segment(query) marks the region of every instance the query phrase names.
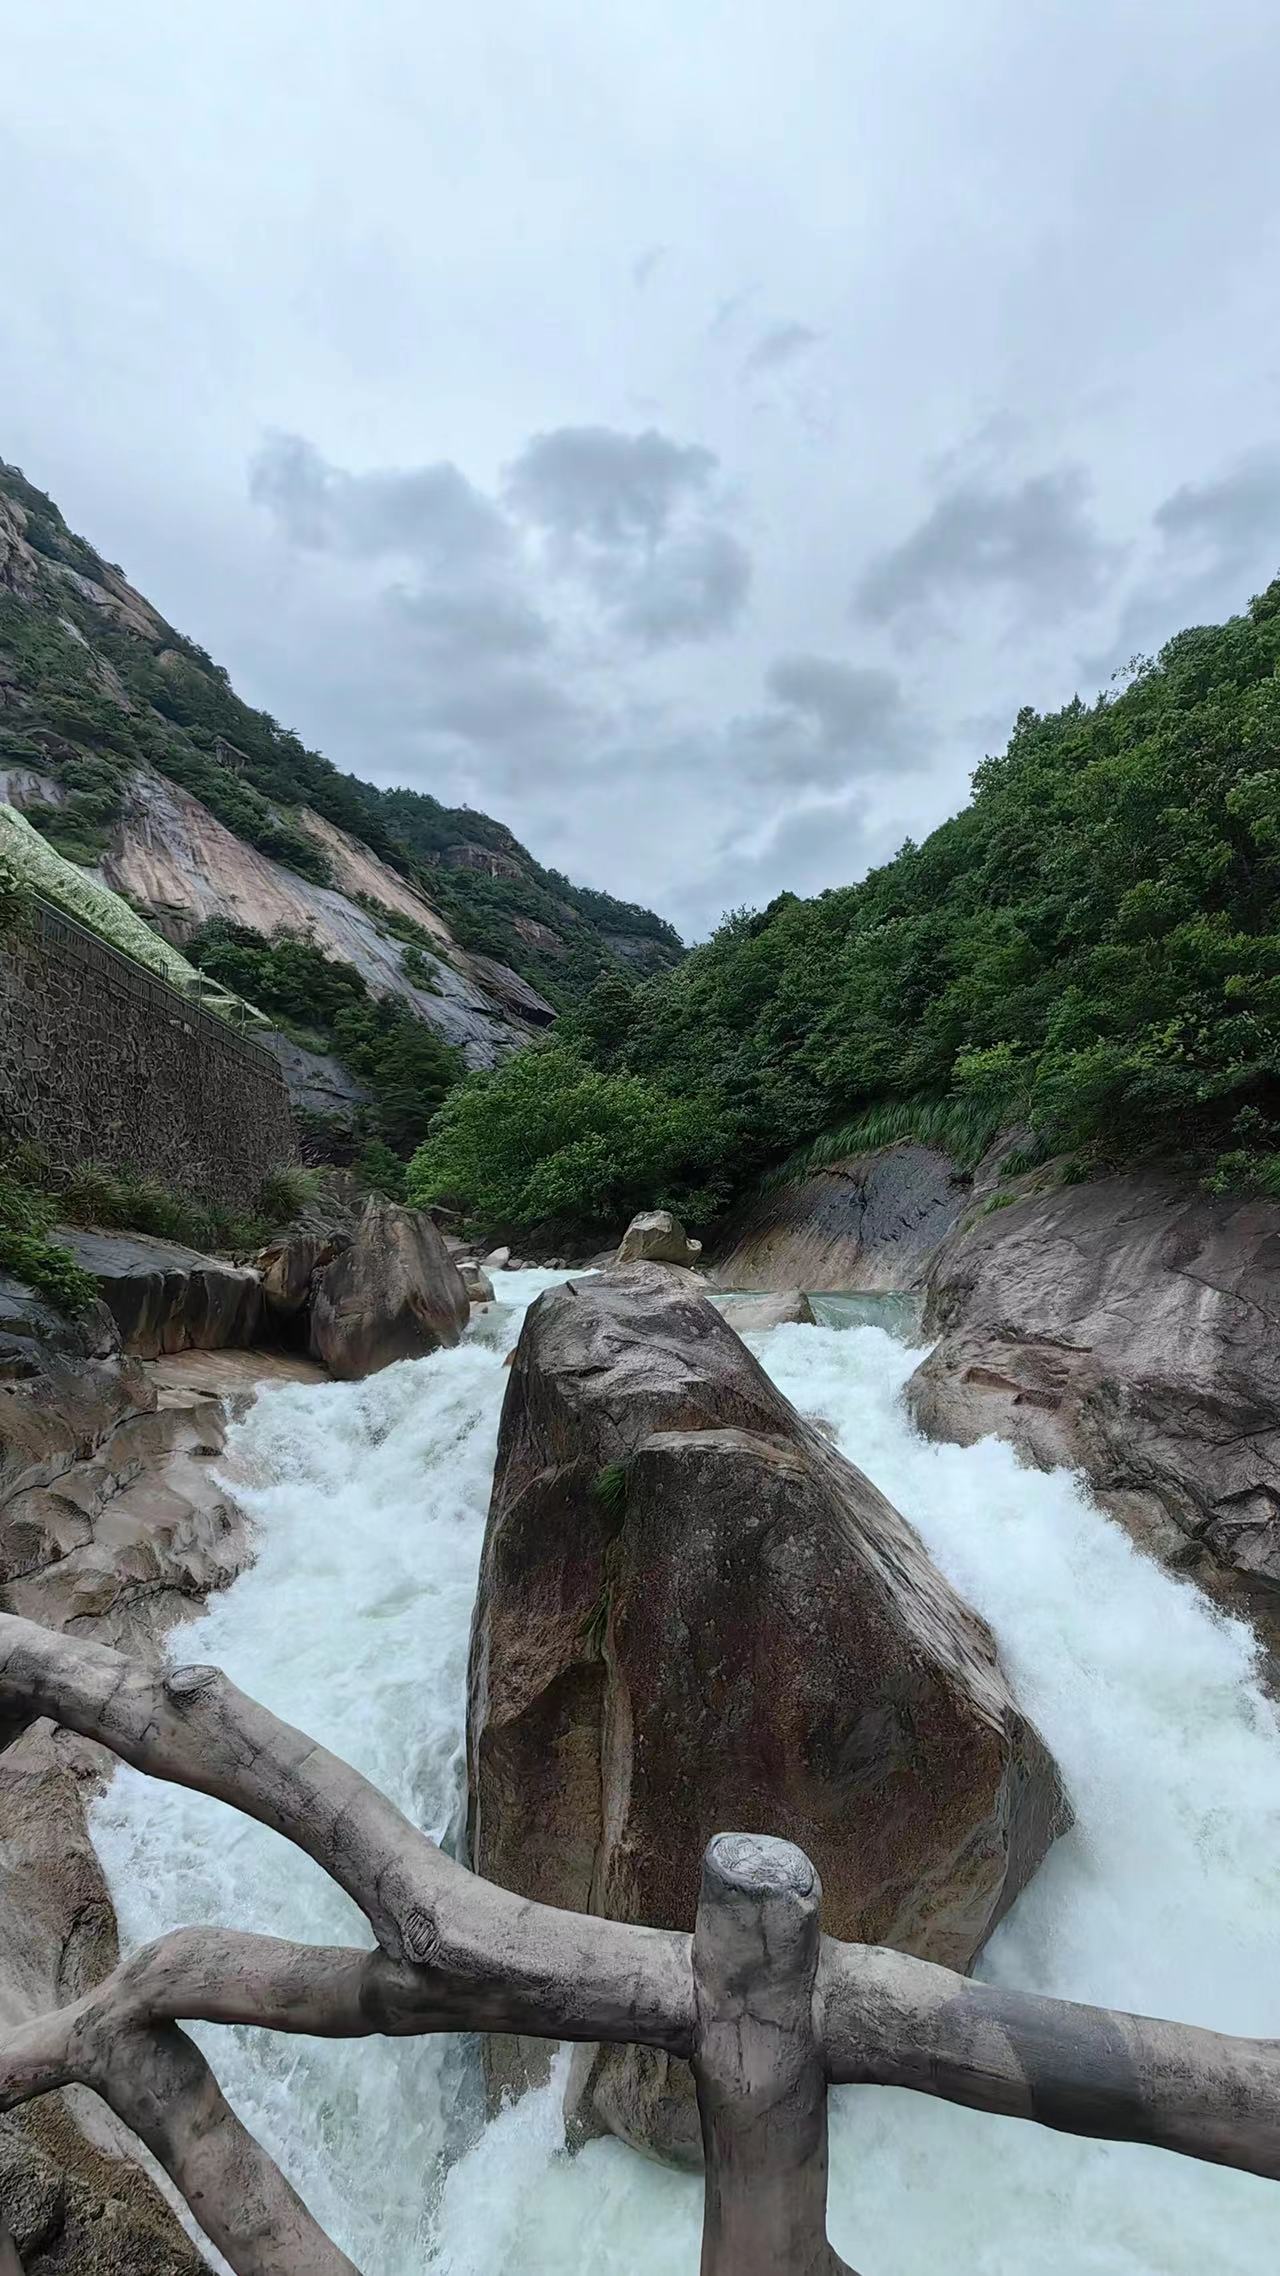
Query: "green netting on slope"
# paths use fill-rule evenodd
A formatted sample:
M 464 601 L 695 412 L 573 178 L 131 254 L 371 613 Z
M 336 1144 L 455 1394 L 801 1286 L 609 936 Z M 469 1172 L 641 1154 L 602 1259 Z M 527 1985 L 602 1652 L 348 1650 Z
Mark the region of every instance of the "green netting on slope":
M 76 920 L 132 960 L 235 1024 L 270 1024 L 258 1011 L 205 978 L 194 966 L 135 913 L 121 896 L 91 879 L 81 868 L 59 855 L 17 809 L 0 802 L 0 895 L 7 891 L 32 892 Z

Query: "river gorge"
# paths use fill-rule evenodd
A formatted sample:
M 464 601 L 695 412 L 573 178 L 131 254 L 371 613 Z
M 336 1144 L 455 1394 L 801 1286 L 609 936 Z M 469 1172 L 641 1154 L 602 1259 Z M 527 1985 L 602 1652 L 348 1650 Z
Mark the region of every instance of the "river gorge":
M 910 1422 L 902 1393 L 922 1354 L 899 1305 L 878 1325 L 872 1298 L 845 1325 L 783 1326 L 747 1340 L 786 1397 L 835 1429 L 841 1447 L 915 1525 L 943 1573 L 991 1622 L 1016 1693 L 1055 1754 L 1077 1814 L 979 1963 L 989 1981 L 1254 2034 L 1280 2034 L 1280 1982 L 1270 1927 L 1280 1889 L 1280 1728 L 1257 1676 L 1253 1633 L 1138 1549 L 1065 1470 L 1031 1471 L 996 1438 L 965 1447 L 927 1442 Z M 459 1346 L 349 1384 L 273 1384 L 230 1433 L 223 1467 L 258 1532 L 255 1564 L 183 1632 L 183 1656 L 220 1663 L 246 1690 L 351 1760 L 448 1846 L 459 1845 L 466 1814 L 464 1724 L 468 1633 L 510 1348 L 525 1307 L 563 1273 L 507 1272 Z M 607 2141 L 564 2154 L 559 2077 L 486 2122 L 478 2053 L 466 2040 L 326 2042 L 209 2028 L 198 2033 L 233 2104 L 273 2151 L 320 2221 L 370 2276 L 693 2276 L 699 2255 L 701 2185 Z M 1280 2252 L 1280 2205 L 1264 2181 L 1134 2147 L 1078 2140 L 894 2091 L 843 2089 L 832 2100 L 831 2240 L 864 2276 L 932 2276 L 941 2265 L 1004 2276 L 1251 2276 Z M 202 1919 L 301 1939 L 368 1942 L 366 1925 L 328 1879 L 277 1837 L 211 1801 L 120 1768 L 92 1814 L 126 1942 Z

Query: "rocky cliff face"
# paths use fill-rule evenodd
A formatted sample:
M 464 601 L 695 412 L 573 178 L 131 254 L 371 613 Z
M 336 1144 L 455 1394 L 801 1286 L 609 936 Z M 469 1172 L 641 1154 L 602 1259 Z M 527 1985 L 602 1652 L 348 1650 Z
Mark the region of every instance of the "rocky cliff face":
M 1280 1208 L 1268 1203 L 1220 1201 L 1162 1178 L 1133 1176 L 1036 1191 L 1015 1183 L 1006 1206 L 968 1217 L 943 1242 L 929 1267 L 926 1324 L 939 1338 L 909 1388 L 913 1411 L 926 1431 L 965 1443 L 995 1431 L 1043 1466 L 1066 1462 L 1083 1471 L 1101 1500 L 1169 1561 L 1191 1571 L 1226 1603 L 1251 1615 L 1274 1646 L 1280 1635 Z
M 310 935 L 323 950 L 354 965 L 374 995 L 397 997 L 477 1067 L 488 1065 L 550 1020 L 603 970 L 651 971 L 669 967 L 683 953 L 677 935 L 651 912 L 575 885 L 542 867 L 500 823 L 408 790 L 384 792 L 340 773 L 272 720 L 242 703 L 206 653 L 181 635 L 65 522 L 51 501 L 0 460 L 0 794 L 23 806 L 61 852 L 94 868 L 179 945 L 211 918 L 228 918 L 266 936 L 282 929 Z
M 556 1017 L 552 1006 L 511 969 L 465 954 L 428 898 L 351 837 L 304 808 L 295 819 L 325 852 L 335 883 L 320 886 L 237 837 L 193 795 L 150 769 L 131 775 L 121 813 L 97 866 L 102 880 L 131 901 L 169 939 L 184 947 L 210 918 L 227 918 L 267 937 L 281 931 L 306 936 L 329 955 L 354 965 L 374 996 L 399 999 L 447 1042 L 460 1046 L 470 1067 L 488 1067 Z M 405 945 L 387 927 L 397 919 L 408 919 L 437 944 L 429 989 L 410 976 Z

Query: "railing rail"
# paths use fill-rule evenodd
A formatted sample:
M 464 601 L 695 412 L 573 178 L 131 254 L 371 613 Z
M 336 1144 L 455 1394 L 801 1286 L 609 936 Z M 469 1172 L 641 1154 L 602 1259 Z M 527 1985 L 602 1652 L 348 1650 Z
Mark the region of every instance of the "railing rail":
M 0 1614 L 0 1746 L 39 1716 L 94 1739 L 149 1775 L 215 1795 L 274 1828 L 316 1860 L 364 1909 L 378 1949 L 315 1948 L 213 1927 L 183 1929 L 136 1953 L 73 2006 L 30 2020 L 0 2039 L 0 2112 L 72 2083 L 93 2087 L 157 2156 L 236 2276 L 359 2276 L 230 2109 L 181 2021 L 204 2020 L 342 2038 L 466 2029 L 657 2046 L 692 2062 L 706 2155 L 701 2276 L 853 2276 L 826 2238 L 827 2088 L 842 2081 L 905 2087 L 1074 2133 L 1143 2142 L 1280 2180 L 1280 2042 L 1234 2038 L 1182 2025 L 1002 1991 L 895 1952 L 822 1938 L 818 1874 L 796 1847 L 758 1834 L 717 1834 L 707 1847 L 693 1938 L 533 1905 L 472 1875 L 446 1856 L 359 1773 L 246 1697 L 214 1668 L 156 1668 Z M 0 2276 L 22 2275 L 0 2221 Z

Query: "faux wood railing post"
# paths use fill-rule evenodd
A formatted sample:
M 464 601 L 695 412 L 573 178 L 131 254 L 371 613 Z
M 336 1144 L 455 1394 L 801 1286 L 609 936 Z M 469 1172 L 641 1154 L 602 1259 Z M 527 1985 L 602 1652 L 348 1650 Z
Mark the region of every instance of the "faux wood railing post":
M 821 1888 L 815 1868 L 799 1849 L 780 1839 L 730 1833 L 714 1836 L 705 1853 L 693 1953 L 697 2021 L 694 2067 L 705 2150 L 705 2204 L 701 2276 L 853 2276 L 826 2241 L 827 2087 L 824 2056 L 814 2025 L 814 1985 L 819 1953 Z

